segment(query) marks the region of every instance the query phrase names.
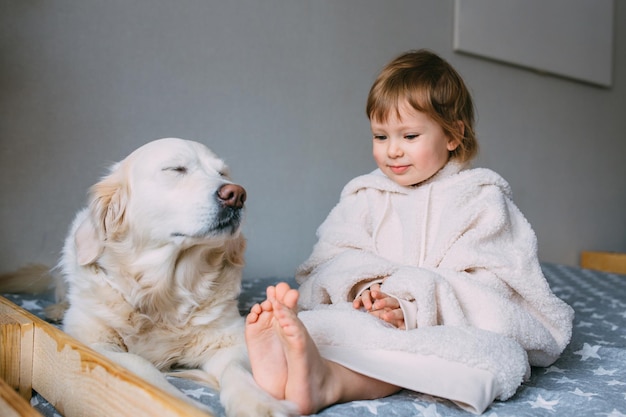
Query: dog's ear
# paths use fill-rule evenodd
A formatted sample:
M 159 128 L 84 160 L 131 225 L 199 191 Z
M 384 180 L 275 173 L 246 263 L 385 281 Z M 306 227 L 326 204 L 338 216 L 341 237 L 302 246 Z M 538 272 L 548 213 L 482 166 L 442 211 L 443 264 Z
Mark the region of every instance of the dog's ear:
M 101 234 L 106 240 L 111 239 L 115 240 L 126 231 L 126 209 L 129 191 L 127 177 L 125 167 L 121 164 L 117 164 L 109 175 L 93 186 L 91 190 L 91 211 L 94 224 Z
M 86 265 L 95 261 L 101 254 L 104 249 L 106 240 L 115 240 L 124 230 L 127 195 L 127 188 L 122 164 L 116 164 L 111 169 L 110 173 L 90 189 L 90 197 L 89 214 L 77 228 L 74 237 L 77 254 L 77 260 L 80 265 Z

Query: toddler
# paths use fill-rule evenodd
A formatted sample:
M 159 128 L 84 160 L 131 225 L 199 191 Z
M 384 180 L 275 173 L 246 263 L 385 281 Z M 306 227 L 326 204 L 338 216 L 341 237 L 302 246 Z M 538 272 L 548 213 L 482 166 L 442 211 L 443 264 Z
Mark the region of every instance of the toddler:
M 468 411 L 481 414 L 494 399 L 508 399 L 529 375 L 530 366 L 548 366 L 557 359 L 570 340 L 574 310 L 552 294 L 539 265 L 534 231 L 512 200 L 508 183 L 492 170 L 468 167 L 478 148 L 474 132 L 474 109 L 470 93 L 458 73 L 444 60 L 430 51 L 422 50 L 404 53 L 384 67 L 370 90 L 366 109 L 372 129 L 373 157 L 379 169 L 350 181 L 343 189 L 340 200 L 317 231 L 318 240 L 309 259 L 297 269 L 298 291 L 283 283 L 267 288 L 267 300 L 253 307 L 246 319 L 246 336 L 253 374 L 258 384 L 275 397 L 294 402 L 302 414 L 312 414 L 334 403 L 380 398 L 404 388 L 449 399 Z

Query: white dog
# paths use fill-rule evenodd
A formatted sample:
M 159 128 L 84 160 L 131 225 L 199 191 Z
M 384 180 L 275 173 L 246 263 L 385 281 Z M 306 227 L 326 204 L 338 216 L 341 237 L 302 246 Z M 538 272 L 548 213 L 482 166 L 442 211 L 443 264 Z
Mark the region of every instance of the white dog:
M 67 292 L 68 309 L 63 318 L 63 325 L 66 332 L 155 384 L 179 396 L 183 395 L 168 383 L 161 372 L 179 367 L 202 370 L 206 380 L 214 381 L 220 392 L 220 398 L 229 416 L 285 416 L 294 414 L 293 404 L 275 399 L 256 386 L 249 370 L 244 339 L 244 322 L 237 309 L 245 244 L 240 227 L 246 192 L 242 187 L 231 182 L 225 163 L 202 144 L 168 137 L 146 144 L 112 167 L 110 173 L 91 188 L 89 207 L 77 214 L 66 240 L 60 264 Z

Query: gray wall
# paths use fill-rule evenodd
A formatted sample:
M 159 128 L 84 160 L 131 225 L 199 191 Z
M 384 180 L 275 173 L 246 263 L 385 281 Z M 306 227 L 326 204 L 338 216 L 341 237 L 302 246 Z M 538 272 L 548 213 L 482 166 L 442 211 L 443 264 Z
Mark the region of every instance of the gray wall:
M 375 168 L 371 155 L 369 125 L 364 113 L 366 95 L 376 73 L 389 60 L 404 50 L 425 47 L 437 51 L 456 66 L 472 89 L 478 107 L 481 154 L 476 164 L 493 168 L 510 181 L 516 202 L 537 230 L 541 260 L 576 265 L 581 249 L 626 250 L 626 32 L 626 3 L 616 2 L 614 86 L 603 89 L 452 52 L 453 1 L 345 0 L 250 0 L 224 1 L 194 0 L 134 0 L 82 1 L 0 0 L 0 272 L 31 262 L 55 263 L 72 216 L 85 203 L 86 189 L 104 173 L 107 166 L 149 140 L 173 135 L 206 143 L 230 164 L 236 180 L 248 188 L 249 206 L 245 230 L 249 243 L 245 277 L 288 276 L 310 254 L 317 228 L 338 199 L 341 188 L 351 178 Z

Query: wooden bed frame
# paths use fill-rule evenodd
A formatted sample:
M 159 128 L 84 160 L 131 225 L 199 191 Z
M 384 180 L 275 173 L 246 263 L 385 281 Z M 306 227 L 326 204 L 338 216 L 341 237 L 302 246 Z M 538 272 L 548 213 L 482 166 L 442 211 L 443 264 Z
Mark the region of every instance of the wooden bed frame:
M 33 389 L 55 407 L 59 413 L 67 417 L 82 416 L 121 416 L 206 417 L 210 415 L 144 381 L 66 334 L 60 330 L 0 296 L 0 408 L 2 416 L 41 416 L 29 403 Z
M 581 253 L 580 262 L 580 267 L 588 269 L 592 269 L 605 272 L 621 274 L 626 274 L 626 253 L 595 251 L 585 251 Z

